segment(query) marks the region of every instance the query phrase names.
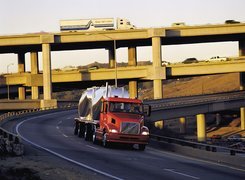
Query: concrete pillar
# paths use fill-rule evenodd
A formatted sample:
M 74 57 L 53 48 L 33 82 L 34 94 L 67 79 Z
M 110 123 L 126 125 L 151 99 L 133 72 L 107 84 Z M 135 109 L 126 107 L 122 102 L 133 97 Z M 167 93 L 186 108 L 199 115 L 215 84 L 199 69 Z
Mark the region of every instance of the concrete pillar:
M 239 43 L 239 56 L 245 56 L 245 41 L 240 40 Z
M 241 107 L 240 110 L 241 126 L 241 130 L 245 130 L 245 107 Z M 239 56 L 245 56 L 245 41 L 239 41 Z M 245 90 L 245 73 L 243 72 L 241 73 L 240 74 L 240 90 Z
M 203 142 L 206 141 L 206 128 L 205 115 L 203 114 L 198 114 L 197 116 L 196 114 L 197 122 L 197 139 L 199 142 Z
M 160 121 L 154 122 L 154 126 L 159 129 L 163 129 L 164 127 L 164 121 L 162 120 Z
M 186 119 L 184 117 L 180 117 L 182 118 L 179 118 L 180 132 L 181 133 L 183 134 L 186 133 Z
M 153 64 L 153 68 L 157 68 L 161 67 L 162 58 L 161 45 L 161 38 L 156 36 L 157 37 L 153 36 L 155 37 L 152 37 L 152 54 Z M 163 79 L 154 79 L 153 82 L 154 98 L 155 99 L 161 99 L 163 97 L 162 80 Z
M 18 72 L 20 73 L 24 73 L 25 71 L 25 53 L 21 52 L 22 53 L 18 53 Z M 25 87 L 18 87 L 18 94 L 19 100 L 24 100 L 26 97 L 25 91 Z
M 38 52 L 31 52 L 30 57 L 31 55 L 31 74 L 37 74 L 39 73 L 38 70 L 39 72 L 38 67 Z M 38 99 L 39 97 L 39 91 L 38 86 L 32 86 L 31 89 L 32 99 Z
M 109 68 L 115 68 L 115 50 L 113 45 L 112 48 L 111 46 L 108 50 L 109 54 Z
M 136 47 L 129 47 L 128 50 L 128 66 L 137 66 L 137 54 Z M 129 92 L 130 98 L 133 98 L 138 97 L 138 92 L 137 81 L 129 81 Z
M 240 108 L 240 112 L 241 126 L 241 130 L 245 130 L 245 107 L 241 107 L 243 108 Z
M 42 44 L 42 50 L 43 66 L 43 88 L 44 100 L 51 100 L 52 94 L 52 88 L 51 71 L 51 57 L 50 48 L 50 44 Z

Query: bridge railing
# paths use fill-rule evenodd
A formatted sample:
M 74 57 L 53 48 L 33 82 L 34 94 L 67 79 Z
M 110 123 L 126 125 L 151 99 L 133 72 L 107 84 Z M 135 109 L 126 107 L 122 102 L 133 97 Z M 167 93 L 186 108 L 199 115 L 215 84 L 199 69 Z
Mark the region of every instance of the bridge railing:
M 227 152 L 231 155 L 236 155 L 236 153 L 245 153 L 245 150 L 232 148 L 220 146 L 214 145 L 207 143 L 202 143 L 185 140 L 169 137 L 157 135 L 155 134 L 150 134 L 151 139 L 154 139 L 158 141 L 158 142 L 171 143 L 177 144 L 183 146 L 187 146 L 204 150 L 212 152 L 220 152 L 227 153 Z

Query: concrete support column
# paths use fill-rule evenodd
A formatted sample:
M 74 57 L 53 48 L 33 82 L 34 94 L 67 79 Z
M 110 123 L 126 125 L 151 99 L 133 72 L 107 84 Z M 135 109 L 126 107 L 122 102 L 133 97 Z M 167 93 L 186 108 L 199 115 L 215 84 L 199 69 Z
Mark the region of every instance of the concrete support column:
M 114 47 L 110 47 L 108 50 L 109 54 L 109 68 L 115 68 L 115 51 Z
M 43 88 L 44 100 L 51 100 L 52 94 L 52 90 L 51 69 L 51 57 L 50 48 L 50 44 L 42 44 L 42 48 L 43 64 Z
M 137 54 L 136 47 L 129 47 L 128 50 L 128 66 L 137 66 Z M 138 97 L 138 92 L 137 81 L 129 81 L 129 92 L 130 98 L 133 98 Z
M 20 73 L 24 73 L 25 71 L 25 53 L 21 52 L 22 53 L 18 53 L 18 72 Z M 19 87 L 18 90 L 18 94 L 19 100 L 24 100 L 26 98 L 25 87 Z
M 245 130 L 245 107 L 241 107 L 243 108 L 240 108 L 240 112 L 241 126 L 241 130 Z
M 162 58 L 161 45 L 161 38 L 159 37 L 152 37 L 152 54 L 153 64 L 153 68 L 157 68 L 161 67 Z M 153 82 L 154 98 L 155 99 L 161 99 L 163 97 L 162 80 L 163 79 L 154 79 Z
M 245 130 L 245 107 L 241 107 L 240 110 L 241 126 L 241 130 Z M 245 56 L 245 41 L 239 41 L 239 56 Z M 240 90 L 245 90 L 245 73 L 243 72 L 241 73 L 240 74 Z
M 245 56 L 245 41 L 241 41 L 240 39 L 239 44 L 239 56 Z
M 154 122 L 154 126 L 159 129 L 163 129 L 164 127 L 164 121 L 162 120 L 160 121 Z
M 179 118 L 180 132 L 181 133 L 183 134 L 186 133 L 186 119 L 184 117 L 180 117 L 182 118 Z
M 31 74 L 37 74 L 39 73 L 38 62 L 38 52 L 31 52 L 30 57 L 31 55 Z M 39 97 L 39 91 L 38 86 L 32 86 L 31 89 L 32 99 L 38 99 Z
M 197 116 L 196 114 L 197 122 L 197 139 L 199 142 L 203 142 L 206 141 L 206 128 L 205 115 L 203 114 L 198 114 Z

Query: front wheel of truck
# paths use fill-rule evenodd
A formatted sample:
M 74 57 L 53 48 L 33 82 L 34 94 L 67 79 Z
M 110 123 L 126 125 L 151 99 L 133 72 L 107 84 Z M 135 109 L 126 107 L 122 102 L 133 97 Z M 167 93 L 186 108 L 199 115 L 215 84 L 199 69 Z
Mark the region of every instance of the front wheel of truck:
M 106 148 L 109 147 L 109 142 L 107 140 L 107 133 L 104 133 L 102 141 L 103 148 L 104 147 Z
M 146 146 L 145 144 L 139 144 L 139 149 L 140 151 L 144 151 Z

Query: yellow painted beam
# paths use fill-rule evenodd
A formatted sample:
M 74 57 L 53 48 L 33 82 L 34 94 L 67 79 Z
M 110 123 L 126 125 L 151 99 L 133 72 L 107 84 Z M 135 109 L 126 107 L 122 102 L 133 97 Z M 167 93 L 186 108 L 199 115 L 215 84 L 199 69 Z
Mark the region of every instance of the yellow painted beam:
M 240 72 L 244 72 L 245 70 L 245 61 L 243 60 L 234 60 L 230 61 L 210 62 L 204 62 L 188 64 L 174 64 L 167 67 L 167 76 L 169 77 L 174 76 L 178 76 L 197 75 L 214 74 L 225 73 Z
M 127 40 L 142 39 L 146 39 L 150 38 L 154 36 L 167 37 L 175 37 L 173 36 L 181 37 L 196 36 L 215 35 L 238 34 L 245 32 L 245 23 L 238 24 L 227 24 L 213 25 L 191 26 L 170 27 L 158 28 L 147 28 L 143 29 L 123 30 L 99 31 L 86 31 L 76 32 L 44 33 L 36 33 L 30 34 L 14 35 L 0 36 L 0 46 L 31 45 L 46 43 L 62 43 L 85 42 L 107 41 L 116 40 Z

